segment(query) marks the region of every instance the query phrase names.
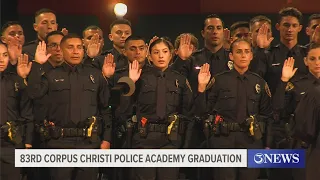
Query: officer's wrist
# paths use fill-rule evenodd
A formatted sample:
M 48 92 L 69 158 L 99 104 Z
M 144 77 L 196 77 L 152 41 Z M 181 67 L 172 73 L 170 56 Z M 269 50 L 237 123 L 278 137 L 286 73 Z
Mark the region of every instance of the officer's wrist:
M 290 79 L 289 78 L 281 77 L 281 81 L 286 82 L 288 82 Z
M 206 89 L 206 85 L 201 85 L 199 84 L 198 88 L 198 92 L 203 93 Z

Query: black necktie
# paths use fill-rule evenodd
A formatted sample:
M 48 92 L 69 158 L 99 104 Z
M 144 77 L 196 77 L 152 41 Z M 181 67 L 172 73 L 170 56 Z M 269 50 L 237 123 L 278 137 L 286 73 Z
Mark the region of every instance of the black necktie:
M 1 117 L 1 125 L 4 125 L 7 121 L 8 117 L 7 116 L 7 95 L 6 86 L 6 82 L 4 78 L 0 77 L 1 83 L 1 107 L 0 105 L 1 109 L 1 114 L 0 119 Z
M 247 96 L 246 92 L 245 81 L 244 76 L 238 76 L 237 83 L 237 121 L 239 122 L 243 122 L 247 117 Z
M 158 117 L 162 120 L 163 120 L 166 114 L 166 86 L 164 74 L 163 72 L 160 72 L 160 74 L 158 78 L 157 87 L 157 102 L 156 113 Z
M 289 51 L 287 55 L 287 58 L 292 57 L 293 57 L 293 53 L 294 54 L 292 49 L 290 50 Z
M 77 125 L 80 120 L 80 117 L 81 111 L 79 107 L 79 98 L 80 96 L 79 91 L 81 88 L 79 89 L 79 84 L 81 84 L 78 80 L 78 75 L 74 66 L 72 70 L 70 73 L 70 97 L 71 95 L 70 104 L 70 117 L 71 121 Z

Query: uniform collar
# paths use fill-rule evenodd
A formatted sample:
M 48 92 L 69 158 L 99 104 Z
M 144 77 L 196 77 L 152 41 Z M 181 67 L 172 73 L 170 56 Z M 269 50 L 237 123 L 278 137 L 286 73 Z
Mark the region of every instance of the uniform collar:
M 299 55 L 300 53 L 299 45 L 297 44 L 290 50 L 289 48 L 282 43 L 280 41 L 279 47 L 281 52 L 281 50 L 282 50 L 286 52 L 292 51 L 291 52 L 295 55 Z
M 66 62 L 65 61 L 62 65 L 64 69 L 68 72 L 76 72 L 80 73 L 81 72 L 83 68 L 83 64 L 81 63 L 77 65 L 73 66 L 69 64 Z
M 204 47 L 204 52 L 205 52 L 207 57 L 212 58 L 210 57 L 215 56 L 219 59 L 221 59 L 221 58 L 224 54 L 225 50 L 222 46 L 216 53 L 212 53 L 208 48 Z
M 249 70 L 248 70 L 242 75 L 234 68 L 231 70 L 230 70 L 235 77 L 240 77 L 238 78 L 244 79 L 242 78 L 248 79 L 248 74 Z
M 316 78 L 313 74 L 312 75 L 310 71 L 307 75 L 308 79 L 309 79 L 314 83 L 312 84 L 316 84 L 320 85 L 320 79 Z

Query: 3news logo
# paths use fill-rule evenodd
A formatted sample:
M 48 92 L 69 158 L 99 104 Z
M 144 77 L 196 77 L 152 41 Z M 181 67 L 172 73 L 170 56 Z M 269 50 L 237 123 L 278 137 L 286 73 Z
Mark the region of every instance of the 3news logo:
M 252 150 L 248 150 L 248 167 L 251 168 L 304 168 L 305 166 L 305 150 L 301 149 L 271 149 L 267 150 L 261 149 L 254 149 Z

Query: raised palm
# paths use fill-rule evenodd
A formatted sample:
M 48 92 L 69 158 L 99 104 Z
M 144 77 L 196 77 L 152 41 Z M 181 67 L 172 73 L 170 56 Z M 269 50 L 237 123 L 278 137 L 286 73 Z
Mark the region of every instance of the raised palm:
M 179 57 L 183 60 L 185 60 L 189 58 L 193 52 L 193 46 L 191 44 L 191 35 L 189 34 L 184 34 L 181 36 L 180 43 L 177 54 L 178 54 Z
M 104 62 L 102 69 L 103 75 L 107 77 L 111 77 L 115 72 L 116 63 L 115 65 L 114 60 L 114 56 L 111 54 L 109 54 L 105 57 Z
M 32 64 L 32 62 L 28 62 L 28 55 L 24 54 L 21 54 L 19 58 L 18 59 L 17 70 L 17 74 L 21 77 L 25 79 L 29 74 L 31 70 Z
M 269 28 L 267 24 L 265 24 L 267 23 L 263 24 L 260 28 L 258 32 L 257 39 L 257 43 L 258 47 L 262 48 L 266 48 L 269 47 L 274 38 L 272 37 L 268 38 L 268 30 Z
M 92 58 L 98 56 L 99 52 L 100 52 L 100 48 L 101 44 L 99 41 L 99 36 L 96 32 L 96 34 L 94 34 L 89 43 L 87 49 L 87 55 Z
M 39 42 L 39 43 L 36 50 L 35 57 L 35 61 L 40 64 L 44 64 L 46 61 L 47 63 L 47 61 L 51 55 L 52 54 L 47 54 L 46 48 L 46 44 L 43 40 L 42 42 Z
M 198 81 L 199 85 L 205 86 L 209 83 L 211 75 L 210 72 L 210 65 L 207 63 L 202 66 L 198 75 Z
M 130 62 L 129 69 L 129 78 L 133 81 L 135 82 L 140 78 L 141 72 L 142 71 L 139 66 L 139 62 L 137 60 L 133 61 L 131 64 Z
M 297 70 L 297 68 L 294 68 L 294 62 L 295 60 L 291 57 L 290 57 L 286 60 L 285 60 L 282 70 L 282 75 L 281 79 L 284 81 L 288 81 L 293 77 Z

